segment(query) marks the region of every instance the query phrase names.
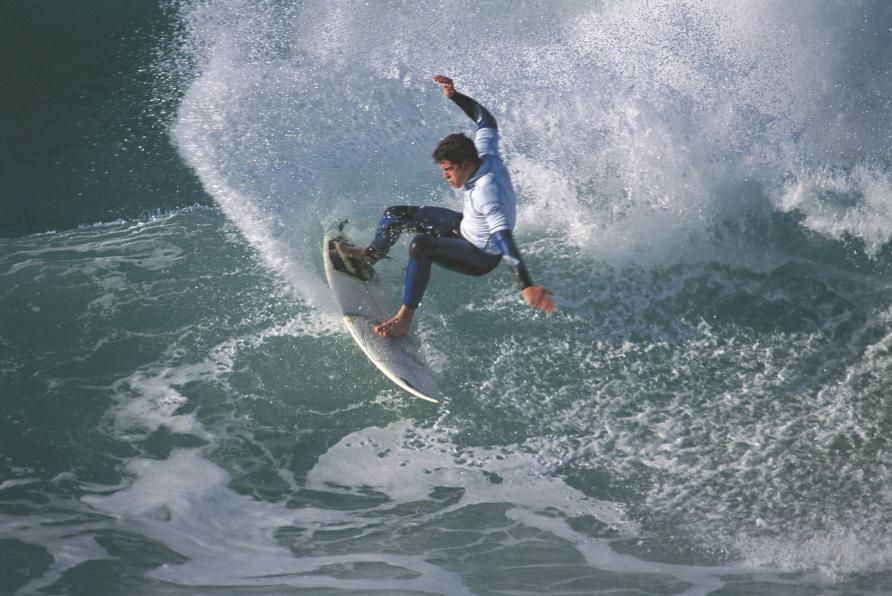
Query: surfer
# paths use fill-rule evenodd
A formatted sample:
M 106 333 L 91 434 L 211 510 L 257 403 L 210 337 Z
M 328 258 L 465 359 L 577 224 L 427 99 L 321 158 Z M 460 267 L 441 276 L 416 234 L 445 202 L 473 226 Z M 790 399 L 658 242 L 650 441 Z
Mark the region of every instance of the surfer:
M 402 305 L 393 317 L 375 326 L 375 332 L 386 337 L 400 337 L 408 332 L 415 312 L 428 285 L 432 263 L 466 275 L 481 276 L 490 272 L 503 260 L 510 266 L 524 298 L 531 307 L 551 312 L 556 308 L 549 291 L 533 283 L 513 239 L 512 232 L 515 225 L 516 197 L 507 171 L 498 153 L 498 130 L 496 121 L 486 109 L 471 98 L 456 91 L 452 79 L 438 74 L 433 80 L 442 86 L 444 94 L 461 108 L 478 126 L 473 140 L 461 133 L 450 134 L 439 143 L 432 154 L 447 183 L 454 188 L 463 190 L 463 209 L 461 213 L 440 207 L 393 206 L 387 209 L 376 227 L 375 238 L 366 249 L 341 245 L 342 252 L 372 264 L 384 257 L 405 229 L 417 234 L 411 242 Z

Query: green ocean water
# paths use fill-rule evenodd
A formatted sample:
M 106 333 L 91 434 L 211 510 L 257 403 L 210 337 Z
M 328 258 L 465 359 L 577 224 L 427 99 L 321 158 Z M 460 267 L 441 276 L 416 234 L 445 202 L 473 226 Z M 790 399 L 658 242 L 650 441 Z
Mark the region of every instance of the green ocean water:
M 66 229 L 80 225 L 137 217 L 197 203 L 212 203 L 170 144 L 167 131 L 176 109 L 175 90 L 165 83 L 163 72 L 153 71 L 152 65 L 176 31 L 176 11 L 174 6 L 142 0 L 126 3 L 106 1 L 72 3 L 48 0 L 4 3 L 0 10 L 0 50 L 5 58 L 0 66 L 4 83 L 0 165 L 4 174 L 0 180 L 0 234 L 7 236 Z
M 844 4 L 575 3 L 302 3 L 179 2 L 4 4 L 2 23 L 5 80 L 0 281 L 0 594 L 892 594 L 892 413 L 887 402 L 892 379 L 892 150 L 888 131 L 892 12 L 881 1 Z M 438 137 L 470 126 L 427 79 L 442 69 L 494 111 L 503 130 L 503 150 L 520 198 L 517 237 L 535 279 L 555 292 L 561 308 L 551 317 L 525 309 L 505 268 L 478 280 L 435 270 L 415 331 L 447 399 L 434 407 L 399 391 L 365 360 L 330 307 L 319 253 L 326 228 L 348 216 L 356 239 L 367 238 L 382 207 L 400 203 L 458 205 L 428 157 Z M 405 261 L 405 240 L 380 267 L 381 283 L 399 295 Z

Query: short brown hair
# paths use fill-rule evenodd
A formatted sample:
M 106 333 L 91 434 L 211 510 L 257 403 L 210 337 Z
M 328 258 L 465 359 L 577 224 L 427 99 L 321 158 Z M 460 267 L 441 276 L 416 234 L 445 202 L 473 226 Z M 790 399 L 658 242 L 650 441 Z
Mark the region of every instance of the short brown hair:
M 436 163 L 444 161 L 459 165 L 468 160 L 477 163 L 480 161 L 478 153 L 473 141 L 463 133 L 455 133 L 449 135 L 440 141 L 433 153 L 433 159 Z

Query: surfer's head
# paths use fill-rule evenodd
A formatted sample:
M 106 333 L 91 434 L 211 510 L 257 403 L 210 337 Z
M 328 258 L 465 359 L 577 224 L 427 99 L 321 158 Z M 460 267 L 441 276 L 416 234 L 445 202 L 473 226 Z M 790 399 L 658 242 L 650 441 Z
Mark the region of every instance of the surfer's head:
M 446 181 L 455 189 L 463 186 L 480 165 L 480 159 L 473 141 L 463 133 L 456 133 L 447 136 L 438 144 L 433 153 L 433 158 L 440 168 Z

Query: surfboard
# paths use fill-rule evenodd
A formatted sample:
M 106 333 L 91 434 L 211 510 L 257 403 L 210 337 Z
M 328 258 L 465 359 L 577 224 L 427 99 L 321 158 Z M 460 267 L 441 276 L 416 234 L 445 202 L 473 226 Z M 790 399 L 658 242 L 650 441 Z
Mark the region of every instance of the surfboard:
M 343 232 L 345 221 L 325 235 L 323 246 L 323 258 L 326 277 L 338 309 L 350 334 L 370 361 L 394 383 L 415 397 L 434 403 L 440 403 L 436 377 L 424 360 L 412 335 L 399 338 L 385 338 L 374 332 L 373 326 L 393 315 L 397 310 L 398 306 L 376 281 L 374 268 L 368 264 L 351 258 L 338 250 L 338 243 L 353 245 Z

